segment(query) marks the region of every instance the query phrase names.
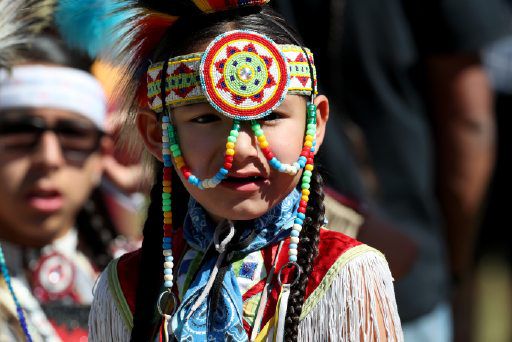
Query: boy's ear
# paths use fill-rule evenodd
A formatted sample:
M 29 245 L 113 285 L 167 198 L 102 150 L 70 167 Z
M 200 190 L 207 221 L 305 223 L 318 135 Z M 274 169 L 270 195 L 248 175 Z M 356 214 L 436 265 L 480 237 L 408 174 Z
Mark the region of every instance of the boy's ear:
M 141 136 L 148 151 L 159 160 L 163 162 L 162 153 L 162 135 L 161 124 L 157 118 L 157 116 L 154 112 L 144 109 L 140 109 L 136 117 L 136 125 L 140 135 Z
M 314 103 L 317 107 L 317 118 L 316 141 L 317 145 L 316 149 L 315 154 L 319 151 L 318 150 L 322 144 L 324 139 L 326 130 L 326 126 L 329 116 L 329 102 L 326 96 L 320 95 L 315 98 Z

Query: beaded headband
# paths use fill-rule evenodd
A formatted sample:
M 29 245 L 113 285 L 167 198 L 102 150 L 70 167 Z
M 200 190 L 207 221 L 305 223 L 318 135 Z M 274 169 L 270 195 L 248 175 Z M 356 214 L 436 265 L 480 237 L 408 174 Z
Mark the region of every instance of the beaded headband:
M 282 102 L 286 94 L 309 95 L 316 94 L 316 72 L 311 51 L 295 45 L 278 45 L 268 38 L 257 33 L 237 30 L 228 32 L 219 36 L 209 45 L 204 53 L 194 53 L 169 59 L 166 74 L 165 104 L 170 108 L 208 101 L 218 111 L 234 119 L 247 120 L 260 118 L 268 114 Z M 162 75 L 164 71 L 164 61 L 150 65 L 147 75 L 148 97 L 149 108 L 158 113 L 162 112 Z M 310 75 L 314 75 L 313 82 Z

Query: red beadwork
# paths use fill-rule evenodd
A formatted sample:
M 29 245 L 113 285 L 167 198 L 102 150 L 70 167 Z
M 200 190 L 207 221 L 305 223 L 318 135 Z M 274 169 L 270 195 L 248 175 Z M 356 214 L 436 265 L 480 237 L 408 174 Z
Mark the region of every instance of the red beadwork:
M 297 210 L 298 212 L 303 213 L 305 214 L 306 212 L 306 208 L 303 207 L 299 207 Z
M 224 165 L 223 165 L 225 169 L 230 170 L 232 167 L 232 163 L 226 163 L 228 162 L 224 163 Z
M 308 158 L 307 160 L 307 164 L 311 164 L 311 166 L 314 162 L 313 158 Z
M 232 163 L 234 159 L 235 158 L 231 155 L 226 155 L 224 159 L 226 163 Z
M 307 207 L 307 202 L 303 200 L 301 200 L 299 204 L 300 207 L 305 207 L 303 208 Z

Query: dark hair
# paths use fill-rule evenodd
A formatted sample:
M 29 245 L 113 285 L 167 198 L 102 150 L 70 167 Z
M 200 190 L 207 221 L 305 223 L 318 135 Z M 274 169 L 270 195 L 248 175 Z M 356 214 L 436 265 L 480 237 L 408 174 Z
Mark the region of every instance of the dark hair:
M 76 224 L 79 240 L 79 247 L 94 265 L 102 271 L 112 259 L 112 253 L 110 249 L 110 244 L 117 234 L 115 227 L 106 208 L 106 204 L 104 199 L 104 195 L 99 188 L 95 188 L 87 201 L 79 212 L 76 218 Z
M 94 61 L 86 55 L 70 48 L 55 34 L 51 32 L 46 32 L 35 36 L 19 48 L 19 57 L 26 62 L 45 63 L 63 66 L 89 72 Z
M 297 33 L 287 25 L 283 18 L 268 6 L 248 7 L 205 15 L 193 15 L 182 17 L 167 30 L 164 39 L 154 52 L 153 61 L 161 61 L 173 57 L 194 52 L 202 45 L 206 44 L 220 34 L 230 30 L 239 29 L 256 31 L 269 37 L 279 44 L 301 44 Z M 131 337 L 131 341 L 145 341 L 153 339 L 159 324 L 153 321 L 158 293 L 162 283 L 162 258 L 160 249 L 162 230 L 157 228 L 162 225 L 161 202 L 161 173 L 159 173 L 151 193 L 151 203 L 144 229 L 144 239 L 142 250 L 141 268 L 137 293 L 134 326 Z M 298 262 L 304 271 L 296 286 L 293 286 L 288 309 L 289 313 L 286 324 L 286 340 L 295 339 L 308 278 L 312 268 L 313 261 L 316 256 L 319 237 L 319 229 L 323 222 L 324 215 L 322 181 L 320 174 L 315 170 L 311 185 L 310 205 L 307 210 L 308 217 L 305 221 L 298 252 Z M 176 207 L 179 203 L 183 204 L 184 196 L 175 194 L 185 190 L 179 178 L 173 169 L 173 188 L 172 192 L 173 214 L 173 225 L 182 225 L 187 206 Z M 144 66 L 138 70 L 136 78 L 146 71 Z M 159 164 L 158 171 L 163 167 Z

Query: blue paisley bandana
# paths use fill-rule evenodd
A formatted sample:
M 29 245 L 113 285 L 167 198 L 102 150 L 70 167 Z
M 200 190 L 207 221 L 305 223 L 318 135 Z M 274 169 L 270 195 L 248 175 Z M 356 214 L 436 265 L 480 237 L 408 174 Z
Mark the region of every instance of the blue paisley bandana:
M 212 257 L 205 261 L 184 295 L 180 306 L 172 321 L 172 329 L 178 341 L 247 341 L 248 338 L 243 326 L 243 308 L 242 297 L 235 275 L 230 264 L 224 276 L 220 290 L 220 295 L 214 312 L 210 312 L 209 297 L 187 318 L 193 305 L 202 292 L 206 285 L 216 262 L 216 256 Z M 300 192 L 295 189 L 280 203 L 264 215 L 253 221 L 253 226 L 246 230 L 253 230 L 252 239 L 249 244 L 236 253 L 242 257 L 288 237 L 294 221 L 295 215 L 300 199 Z M 215 225 L 207 216 L 206 211 L 192 198 L 189 203 L 188 213 L 184 225 L 184 235 L 187 242 L 192 248 L 205 253 L 213 240 Z M 242 232 L 242 238 L 252 232 Z

